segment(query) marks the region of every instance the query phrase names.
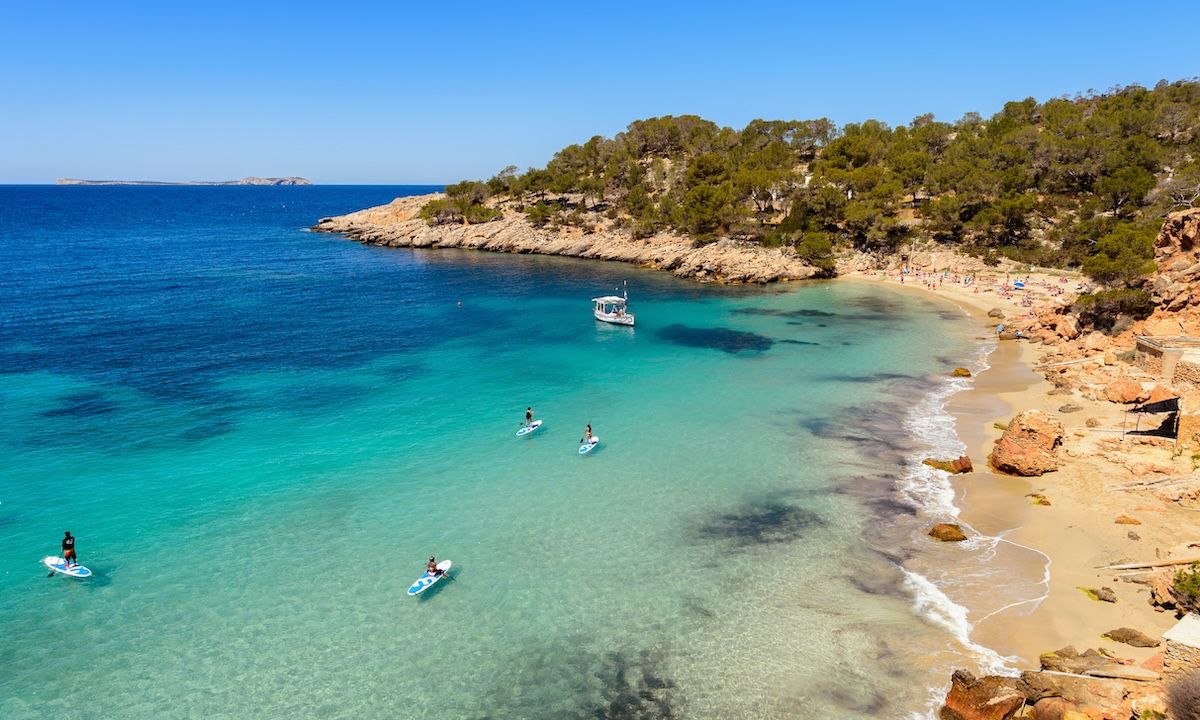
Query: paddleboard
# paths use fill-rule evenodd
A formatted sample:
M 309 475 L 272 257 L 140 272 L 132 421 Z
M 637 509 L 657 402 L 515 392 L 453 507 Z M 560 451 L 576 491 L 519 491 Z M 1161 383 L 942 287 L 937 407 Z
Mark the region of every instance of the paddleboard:
M 588 453 L 596 447 L 600 440 L 598 436 L 593 436 L 589 441 L 582 444 L 579 449 L 579 454 L 584 455 Z
M 535 420 L 529 426 L 524 426 L 516 432 L 516 436 L 522 436 L 534 432 L 542 425 L 543 421 L 541 420 Z
M 80 578 L 86 578 L 92 575 L 90 569 L 80 565 L 73 565 L 68 568 L 63 558 L 56 556 L 48 556 L 43 559 L 43 564 L 49 569 L 56 572 L 73 577 Z
M 436 567 L 444 572 L 440 575 L 435 576 L 427 571 L 423 574 L 412 584 L 408 590 L 408 595 L 412 596 L 420 594 L 446 576 L 452 565 L 451 560 L 445 560 L 437 563 Z

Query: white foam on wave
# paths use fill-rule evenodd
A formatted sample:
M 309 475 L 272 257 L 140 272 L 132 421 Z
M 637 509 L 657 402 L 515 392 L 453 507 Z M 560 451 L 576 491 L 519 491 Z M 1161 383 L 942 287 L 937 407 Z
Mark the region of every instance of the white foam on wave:
M 1016 674 L 1011 665 L 1017 658 L 1003 656 L 991 649 L 974 642 L 970 636 L 973 625 L 969 622 L 967 609 L 952 600 L 930 580 L 917 573 L 901 568 L 905 576 L 904 585 L 913 595 L 913 609 L 917 615 L 946 629 L 971 655 L 980 665 L 980 669 L 987 674 Z
M 947 401 L 955 394 L 970 387 L 973 381 L 967 378 L 945 378 L 910 409 L 902 424 L 918 445 L 908 458 L 897 490 L 926 515 L 943 520 L 958 520 L 960 509 L 955 503 L 955 492 L 948 473 L 929 467 L 922 462 L 924 457 L 956 457 L 966 452 L 966 446 L 957 435 L 954 418 L 945 408 Z M 979 671 L 988 674 L 1012 675 L 1017 658 L 1002 656 L 994 650 L 974 642 L 971 637 L 974 627 L 967 608 L 951 599 L 933 580 L 902 566 L 905 587 L 913 596 L 913 610 L 916 615 L 948 631 L 962 649 L 976 664 Z M 977 553 L 982 564 L 994 558 L 1001 544 L 1006 543 L 1034 552 L 1038 551 L 1005 539 L 1004 535 L 988 536 L 973 532 L 972 537 L 960 546 L 966 551 Z M 1035 607 L 1048 595 L 1050 559 L 1040 552 L 1047 559 L 1039 597 L 1017 600 L 990 612 L 980 620 L 1021 605 L 1030 604 Z M 996 346 L 994 339 L 981 343 L 971 374 L 975 375 L 991 367 L 987 359 Z M 930 704 L 926 711 L 911 714 L 914 719 L 932 718 L 945 693 L 945 685 L 930 687 Z

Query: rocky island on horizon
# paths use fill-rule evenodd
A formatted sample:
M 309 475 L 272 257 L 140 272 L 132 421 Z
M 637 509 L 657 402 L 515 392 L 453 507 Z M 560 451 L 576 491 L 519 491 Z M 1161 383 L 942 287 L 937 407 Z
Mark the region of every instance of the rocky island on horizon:
M 55 181 L 57 185 L 112 186 L 116 185 L 133 186 L 309 186 L 313 185 L 312 181 L 306 178 L 289 176 L 289 177 L 266 178 L 250 176 L 239 180 L 221 181 L 183 181 L 177 182 L 141 180 L 88 180 L 69 178 L 61 178 Z

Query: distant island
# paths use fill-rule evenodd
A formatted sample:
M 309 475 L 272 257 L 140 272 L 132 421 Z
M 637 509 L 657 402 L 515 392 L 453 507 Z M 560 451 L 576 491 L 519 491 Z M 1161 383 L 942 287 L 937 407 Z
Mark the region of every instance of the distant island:
M 265 178 L 257 177 L 247 177 L 239 180 L 221 181 L 198 181 L 174 182 L 135 180 L 85 180 L 69 178 L 61 178 L 56 181 L 56 185 L 112 186 L 116 185 L 129 186 L 312 186 L 312 182 L 306 178 L 298 177 Z

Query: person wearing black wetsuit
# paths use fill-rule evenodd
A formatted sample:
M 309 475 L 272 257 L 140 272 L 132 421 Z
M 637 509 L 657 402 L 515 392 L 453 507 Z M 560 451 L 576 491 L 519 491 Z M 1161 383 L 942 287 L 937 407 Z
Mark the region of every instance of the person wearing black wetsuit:
M 62 548 L 65 567 L 70 567 L 73 560 L 75 565 L 78 565 L 75 549 L 75 540 L 70 531 L 66 531 L 62 543 Z

